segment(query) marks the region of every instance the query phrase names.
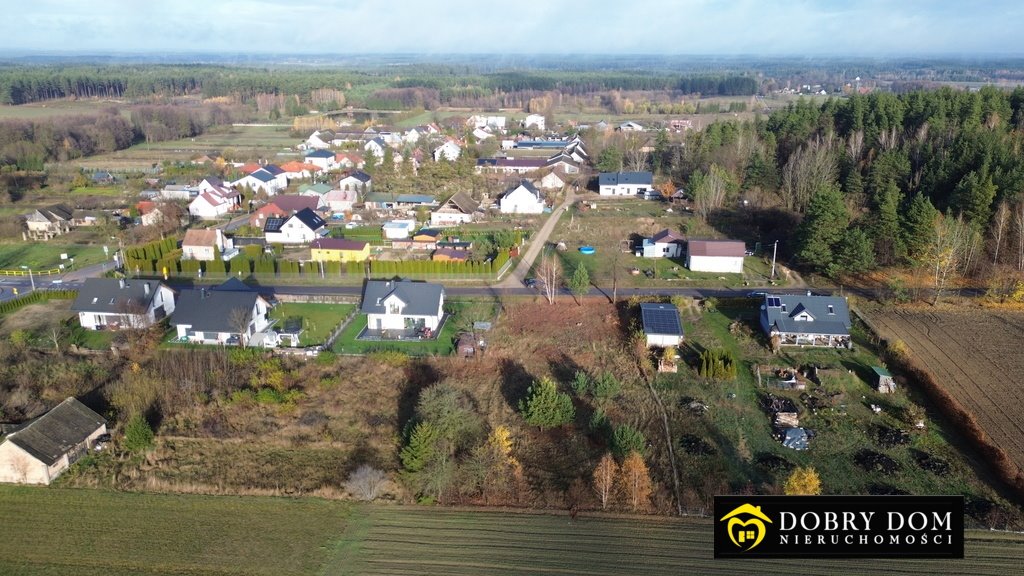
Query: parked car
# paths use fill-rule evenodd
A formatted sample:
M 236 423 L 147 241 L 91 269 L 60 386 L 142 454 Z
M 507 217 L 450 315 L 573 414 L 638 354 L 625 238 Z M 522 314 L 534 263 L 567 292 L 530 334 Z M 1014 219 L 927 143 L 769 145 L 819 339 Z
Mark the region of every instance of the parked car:
M 746 294 L 747 298 L 762 298 L 766 296 L 766 292 L 762 291 L 752 291 Z
M 537 282 L 535 278 L 526 278 L 523 282 L 526 287 L 536 289 L 537 287 Z

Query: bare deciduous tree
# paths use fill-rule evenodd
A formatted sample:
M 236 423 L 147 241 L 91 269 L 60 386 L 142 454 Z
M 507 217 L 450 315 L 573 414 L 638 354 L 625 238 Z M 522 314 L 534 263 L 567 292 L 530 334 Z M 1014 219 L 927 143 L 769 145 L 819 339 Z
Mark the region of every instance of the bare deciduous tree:
M 1014 225 L 1017 238 L 1017 270 L 1024 270 L 1024 202 L 1019 202 L 1014 209 Z
M 931 245 L 930 254 L 933 281 L 935 292 L 933 304 L 937 304 L 942 294 L 955 274 L 964 266 L 970 247 L 972 232 L 970 225 L 964 222 L 962 217 L 955 218 L 939 215 L 936 219 Z
M 626 170 L 637 172 L 647 170 L 648 154 L 646 150 L 647 138 L 639 134 L 629 134 L 623 138 L 624 161 Z
M 694 206 L 697 214 L 704 220 L 714 210 L 724 206 L 729 190 L 728 174 L 716 164 L 712 164 L 707 173 L 695 173 L 691 181 L 691 190 L 694 200 Z
M 1000 203 L 994 216 L 992 227 L 993 253 L 993 264 L 997 264 L 999 260 L 999 255 L 1005 236 L 1008 226 L 1010 215 L 1010 209 L 1008 204 L 1005 200 Z
M 562 278 L 561 267 L 558 261 L 558 256 L 550 251 L 542 254 L 540 264 L 538 268 L 538 282 L 543 293 L 549 304 L 553 304 L 556 296 L 562 284 Z
M 834 137 L 830 134 L 827 138 L 817 137 L 793 152 L 783 169 L 781 192 L 787 208 L 802 212 L 806 208 L 815 192 L 826 186 L 834 184 L 837 178 L 838 166 L 834 143 Z
M 229 312 L 228 321 L 233 331 L 239 333 L 239 347 L 244 347 L 247 341 L 249 328 L 252 319 L 251 315 L 251 311 L 244 308 L 234 308 Z
M 387 477 L 386 473 L 367 464 L 363 464 L 353 471 L 346 481 L 345 486 L 346 490 L 359 500 L 370 501 L 375 500 L 380 494 L 387 482 Z
M 614 494 L 617 483 L 617 479 L 619 472 L 619 467 L 610 453 L 606 453 L 601 459 L 594 471 L 593 476 L 594 489 L 601 503 L 602 510 L 606 509 Z

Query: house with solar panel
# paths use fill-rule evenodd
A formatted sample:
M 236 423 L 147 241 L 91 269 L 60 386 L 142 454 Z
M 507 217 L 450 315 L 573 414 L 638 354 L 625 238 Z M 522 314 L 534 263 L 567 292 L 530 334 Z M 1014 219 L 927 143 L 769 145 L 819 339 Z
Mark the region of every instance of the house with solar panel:
M 287 217 L 267 217 L 264 227 L 264 236 L 267 243 L 295 244 L 308 244 L 318 238 L 326 236 L 328 232 L 326 222 L 317 214 L 308 208 L 304 208 Z
M 760 312 L 760 321 L 762 328 L 769 338 L 779 338 L 779 345 L 837 347 L 852 347 L 850 333 L 851 323 L 846 298 L 839 297 L 807 295 L 788 295 L 766 294 Z
M 683 340 L 684 335 L 679 312 L 675 305 L 660 303 L 644 303 L 640 304 L 643 329 L 648 347 L 662 347 L 679 346 Z

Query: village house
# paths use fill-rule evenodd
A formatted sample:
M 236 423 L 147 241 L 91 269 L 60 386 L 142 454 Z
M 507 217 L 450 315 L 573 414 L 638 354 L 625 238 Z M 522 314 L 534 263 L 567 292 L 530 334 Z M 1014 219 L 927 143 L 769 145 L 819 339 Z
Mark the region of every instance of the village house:
M 521 180 L 519 184 L 503 193 L 498 199 L 500 213 L 511 214 L 539 214 L 543 212 L 545 205 L 543 193 L 527 180 Z
M 22 237 L 27 240 L 39 240 L 46 241 L 56 236 L 68 233 L 72 229 L 73 210 L 68 206 L 61 204 L 56 204 L 48 207 L 37 209 L 24 216 L 27 231 Z
M 301 147 L 305 149 L 315 150 L 322 149 L 326 149 L 331 147 L 331 141 L 334 137 L 333 133 L 329 131 L 323 131 L 317 130 L 312 133 L 305 141 Z
M 546 160 L 542 168 L 559 171 L 564 174 L 576 174 L 580 172 L 580 163 L 571 156 L 563 152 L 553 156 Z
M 493 134 L 484 129 L 479 128 L 475 128 L 471 133 L 473 137 L 477 142 L 481 142 L 487 139 L 495 137 Z
M 433 150 L 433 157 L 436 162 L 441 161 L 443 159 L 452 162 L 456 161 L 459 157 L 461 153 L 461 147 L 455 140 L 449 139 Z
M 183 219 L 178 215 L 182 213 L 178 207 L 165 202 L 141 201 L 136 204 L 139 215 L 139 224 L 142 226 L 154 226 L 166 223 L 181 224 Z M 184 219 L 184 223 L 187 224 L 187 219 Z
M 266 243 L 297 244 L 307 244 L 319 237 L 324 236 L 328 233 L 325 220 L 309 208 L 304 208 L 286 217 L 267 217 L 263 230 Z
M 490 128 L 505 131 L 507 118 L 503 116 L 472 115 L 466 120 L 466 125 L 473 128 Z
M 217 287 L 183 290 L 179 294 L 175 312 L 171 317 L 170 324 L 175 328 L 179 341 L 202 344 L 238 345 L 260 347 L 272 347 L 276 345 L 276 339 L 268 329 L 270 322 L 267 316 L 270 304 L 255 291 L 234 278 Z
M 296 161 L 290 161 L 279 166 L 284 176 L 288 181 L 295 180 L 309 179 L 323 170 L 320 167 L 314 164 Z
M 326 208 L 326 201 L 320 195 L 277 195 L 249 216 L 249 225 L 254 227 L 263 228 L 267 219 L 272 217 L 285 218 L 304 209 L 309 209 L 315 211 Z
M 682 258 L 684 250 L 685 237 L 679 233 L 669 229 L 665 229 L 653 235 L 651 238 L 644 238 L 641 244 L 636 251 L 636 256 L 647 258 Z
M 678 310 L 675 305 L 659 303 L 640 303 L 643 330 L 646 337 L 647 347 L 660 347 L 679 346 L 683 339 L 684 334 Z
M 565 186 L 565 180 L 555 171 L 551 171 L 540 179 L 535 182 L 541 189 L 548 190 L 559 190 Z
M 310 260 L 316 262 L 359 262 L 366 261 L 370 255 L 370 246 L 368 242 L 357 241 L 335 238 L 319 238 L 310 243 L 311 254 Z
M 175 311 L 174 291 L 157 280 L 98 278 L 87 278 L 79 289 L 70 310 L 78 312 L 80 326 L 88 330 L 123 329 L 135 329 L 146 328 L 158 322 Z
M 387 143 L 380 137 L 375 137 L 364 144 L 364 151 L 369 154 L 375 157 L 378 161 L 384 158 L 385 152 L 388 147 Z
M 599 195 L 604 196 L 641 196 L 648 190 L 653 187 L 653 175 L 649 172 L 620 172 L 616 173 L 600 173 L 599 178 Z
M 645 130 L 643 126 L 635 122 L 631 121 L 627 121 L 620 124 L 617 128 L 618 131 L 625 132 L 642 132 Z
M 382 234 L 384 239 L 402 239 L 409 238 L 416 226 L 415 220 L 395 220 L 386 222 L 382 226 Z
M 400 194 L 396 195 L 383 193 L 372 193 L 365 197 L 364 204 L 367 209 L 384 210 L 414 210 L 420 207 L 428 208 L 433 208 L 438 205 L 435 197 L 429 195 L 407 194 Z
M 358 193 L 354 190 L 329 190 L 323 197 L 328 209 L 335 214 L 347 212 L 352 210 L 358 198 Z
M 167 201 L 181 201 L 190 202 L 198 196 L 200 190 L 196 186 L 173 184 L 165 184 L 155 197 L 159 197 L 159 199 Z
M 365 165 L 365 161 L 362 155 L 354 152 L 340 152 L 335 155 L 335 164 L 338 168 L 347 169 L 362 169 Z
M 233 249 L 232 239 L 225 237 L 221 229 L 213 228 L 206 229 L 190 229 L 186 231 L 182 241 L 182 259 L 186 260 L 191 259 L 205 261 L 213 261 L 219 251 L 222 257 Z
M 436 248 L 431 255 L 431 260 L 445 262 L 467 262 L 472 254 L 469 251 L 450 248 Z
M 335 189 L 356 191 L 362 193 L 369 192 L 372 188 L 372 177 L 368 174 L 360 170 L 356 170 L 341 178 L 335 186 Z
M 105 419 L 74 398 L 69 397 L 45 414 L 20 427 L 6 436 L 0 446 L 0 482 L 48 485 L 75 462 L 92 450 L 107 432 Z
M 745 246 L 743 242 L 730 240 L 690 240 L 687 247 L 686 266 L 689 270 L 699 272 L 732 273 L 743 273 Z
M 368 315 L 367 326 L 370 331 L 394 331 L 412 333 L 425 329 L 436 332 L 441 324 L 444 316 L 443 306 L 445 293 L 443 285 L 405 280 L 398 281 L 390 280 L 385 281 L 371 280 L 366 282 L 360 312 Z
M 278 166 L 271 165 L 260 168 L 231 183 L 232 187 L 248 188 L 256 192 L 261 192 L 269 196 L 275 195 L 281 190 L 285 189 L 288 184 L 286 175 Z
M 301 195 L 305 195 L 310 196 L 314 195 L 319 196 L 323 196 L 332 190 L 331 185 L 326 183 L 314 183 L 312 184 L 304 184 L 299 187 L 298 192 Z
M 850 332 L 851 323 L 846 298 L 837 297 L 806 295 L 780 295 L 766 294 L 760 312 L 760 324 L 765 333 L 772 339 L 777 338 L 780 345 L 851 347 Z
M 330 170 L 336 167 L 335 158 L 336 154 L 335 153 L 325 149 L 319 149 L 306 154 L 304 157 L 303 162 L 316 166 L 322 170 Z
M 241 203 L 241 195 L 237 190 L 230 186 L 225 185 L 219 178 L 210 177 L 203 180 L 196 188 L 196 193 L 189 205 L 189 214 L 194 217 L 202 219 L 214 219 L 222 217 L 239 207 Z
M 430 222 L 432 226 L 451 226 L 471 222 L 474 214 L 479 209 L 479 204 L 475 201 L 465 192 L 457 192 L 445 202 L 435 210 L 431 214 Z
M 525 129 L 534 129 L 542 131 L 545 130 L 546 121 L 544 116 L 539 114 L 530 114 L 523 119 L 521 126 Z

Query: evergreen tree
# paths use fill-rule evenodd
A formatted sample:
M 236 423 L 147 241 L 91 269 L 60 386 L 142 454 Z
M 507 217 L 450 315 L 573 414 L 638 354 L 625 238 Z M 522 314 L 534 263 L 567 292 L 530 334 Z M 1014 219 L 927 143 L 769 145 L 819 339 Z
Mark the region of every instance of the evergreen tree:
M 876 265 L 874 248 L 872 240 L 866 231 L 861 228 L 849 228 L 845 234 L 834 264 L 835 271 L 840 273 L 857 274 L 873 269 Z
M 982 167 L 981 171 L 972 171 L 965 176 L 954 189 L 951 206 L 955 212 L 963 215 L 966 221 L 979 230 L 987 225 L 992 213 L 992 205 L 996 196 L 997 188 L 986 165 Z
M 933 235 L 935 222 L 938 212 L 927 197 L 918 192 L 911 200 L 903 215 L 901 229 L 903 235 L 908 257 L 917 263 L 927 256 Z
M 582 297 L 589 291 L 590 285 L 590 280 L 589 273 L 586 267 L 583 263 L 578 263 L 572 275 L 567 282 L 567 286 L 576 300 L 578 305 L 582 306 Z
M 524 419 L 527 423 L 543 429 L 557 427 L 570 423 L 576 417 L 571 397 L 567 394 L 558 391 L 555 382 L 546 377 L 542 377 L 528 388 L 526 398 L 520 401 L 519 407 Z
M 879 262 L 886 265 L 899 263 L 905 256 L 905 248 L 902 241 L 899 217 L 899 209 L 902 197 L 902 193 L 895 181 L 889 181 L 876 194 L 876 203 L 873 229 L 875 249 Z
M 850 219 L 840 191 L 834 186 L 824 186 L 812 197 L 804 218 L 797 231 L 799 246 L 796 254 L 798 261 L 824 272 L 834 261 L 836 248 L 844 235 Z

